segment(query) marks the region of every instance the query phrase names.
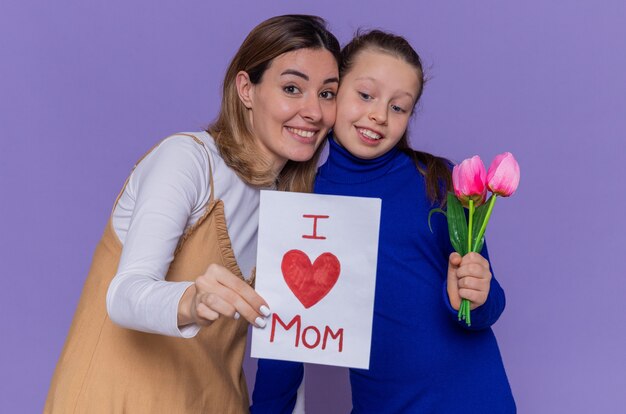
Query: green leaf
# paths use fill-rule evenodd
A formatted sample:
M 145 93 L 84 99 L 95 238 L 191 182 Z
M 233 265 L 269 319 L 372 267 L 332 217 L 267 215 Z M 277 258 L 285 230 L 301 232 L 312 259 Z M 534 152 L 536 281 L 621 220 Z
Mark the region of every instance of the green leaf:
M 485 220 L 487 216 L 488 209 L 491 199 L 492 195 L 487 201 L 476 209 L 474 215 L 474 231 L 472 243 L 473 251 L 477 252 L 481 252 L 484 242 L 484 233 L 478 241 L 479 231 L 482 227 Z
M 431 232 L 432 234 L 433 232 L 433 230 L 431 224 L 431 217 L 433 214 L 438 212 L 443 214 L 446 215 L 446 212 L 440 208 L 437 208 L 430 210 L 428 217 L 428 225 Z
M 463 256 L 468 253 L 467 250 L 467 246 L 468 230 L 466 218 L 463 207 L 460 202 L 452 192 L 449 192 L 447 199 L 447 217 L 448 227 L 451 244 L 457 252 Z

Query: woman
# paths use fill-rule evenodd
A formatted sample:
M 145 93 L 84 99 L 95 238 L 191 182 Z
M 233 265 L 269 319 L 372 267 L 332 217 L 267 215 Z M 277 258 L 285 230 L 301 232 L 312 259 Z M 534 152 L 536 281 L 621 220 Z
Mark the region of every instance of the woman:
M 250 287 L 255 256 L 260 188 L 305 191 L 315 171 L 320 145 L 335 120 L 335 96 L 338 85 L 339 44 L 319 17 L 290 15 L 271 18 L 252 30 L 231 62 L 225 77 L 221 110 L 218 119 L 206 132 L 176 135 L 161 142 L 139 162 L 123 188 L 96 252 L 66 343 L 54 375 L 44 412 L 55 412 L 238 413 L 247 411 L 248 401 L 242 366 L 247 322 L 263 327 L 270 310 L 264 300 Z

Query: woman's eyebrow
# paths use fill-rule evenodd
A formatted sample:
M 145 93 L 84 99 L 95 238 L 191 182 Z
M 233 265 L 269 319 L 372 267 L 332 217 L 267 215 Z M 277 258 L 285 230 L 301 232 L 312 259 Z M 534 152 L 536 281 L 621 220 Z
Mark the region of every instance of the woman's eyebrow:
M 311 80 L 310 79 L 309 76 L 297 70 L 293 69 L 287 69 L 281 73 L 281 76 L 286 75 L 292 75 L 300 77 L 307 81 Z M 327 79 L 323 82 L 324 84 L 333 83 L 339 83 L 339 79 L 337 77 L 333 77 Z
M 281 76 L 286 75 L 294 75 L 302 78 L 307 81 L 311 80 L 310 79 L 309 76 L 299 71 L 292 69 L 287 69 L 281 73 Z

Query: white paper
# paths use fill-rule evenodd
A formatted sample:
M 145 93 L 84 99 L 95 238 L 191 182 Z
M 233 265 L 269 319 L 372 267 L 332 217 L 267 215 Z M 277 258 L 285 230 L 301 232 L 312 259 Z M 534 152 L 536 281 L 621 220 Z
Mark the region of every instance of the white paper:
M 381 199 L 267 191 L 261 191 L 256 282 L 256 290 L 269 304 L 272 312 L 264 329 L 253 328 L 251 357 L 297 361 L 360 368 L 369 368 L 381 203 Z

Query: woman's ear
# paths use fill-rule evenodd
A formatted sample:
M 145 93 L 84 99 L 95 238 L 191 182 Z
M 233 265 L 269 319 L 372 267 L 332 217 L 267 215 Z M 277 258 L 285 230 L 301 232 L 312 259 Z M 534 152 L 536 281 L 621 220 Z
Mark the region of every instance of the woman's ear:
M 252 107 L 254 91 L 254 85 L 251 81 L 248 73 L 244 71 L 239 71 L 236 76 L 236 85 L 239 98 L 247 109 L 251 109 Z

